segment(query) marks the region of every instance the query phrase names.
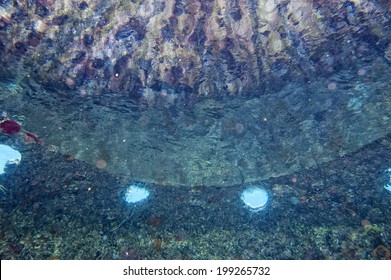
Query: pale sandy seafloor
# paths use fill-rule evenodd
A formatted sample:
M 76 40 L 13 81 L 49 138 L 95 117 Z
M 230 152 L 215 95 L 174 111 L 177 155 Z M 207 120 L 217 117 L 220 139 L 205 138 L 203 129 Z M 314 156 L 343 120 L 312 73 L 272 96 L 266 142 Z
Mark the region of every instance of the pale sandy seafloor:
M 303 170 L 288 176 L 271 179 L 263 182 L 271 196 L 271 201 L 265 210 L 259 213 L 252 213 L 240 202 L 240 194 L 245 186 L 219 187 L 173 187 L 146 185 L 152 194 L 144 203 L 131 207 L 123 201 L 123 194 L 129 182 L 113 177 L 104 171 L 96 169 L 71 157 L 57 153 L 44 144 L 40 145 L 33 144 L 27 145 L 16 139 L 1 135 L 0 143 L 11 143 L 23 153 L 23 159 L 20 165 L 9 168 L 0 178 L 0 182 L 5 188 L 0 197 L 0 259 L 389 259 L 391 244 L 391 193 L 382 188 L 387 179 L 383 171 L 391 167 L 391 135 L 367 145 L 356 152 L 312 169 Z

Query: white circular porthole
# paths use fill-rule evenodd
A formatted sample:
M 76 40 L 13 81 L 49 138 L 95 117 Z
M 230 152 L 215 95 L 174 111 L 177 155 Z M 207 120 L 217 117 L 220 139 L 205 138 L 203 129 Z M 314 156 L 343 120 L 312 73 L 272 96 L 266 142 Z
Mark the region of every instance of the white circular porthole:
M 128 187 L 124 195 L 124 200 L 129 204 L 134 204 L 144 200 L 148 197 L 150 193 L 147 189 L 144 184 L 140 184 L 136 183 Z
M 268 203 L 269 199 L 269 195 L 267 191 L 262 187 L 258 186 L 250 186 L 243 191 L 241 195 L 241 199 L 246 206 L 247 207 L 254 211 L 259 211 L 265 209 Z
M 1 144 L 0 145 L 0 174 L 1 174 L 5 173 L 5 169 L 6 165 L 11 164 L 19 164 L 19 163 L 21 160 L 21 154 L 16 150 L 7 145 Z

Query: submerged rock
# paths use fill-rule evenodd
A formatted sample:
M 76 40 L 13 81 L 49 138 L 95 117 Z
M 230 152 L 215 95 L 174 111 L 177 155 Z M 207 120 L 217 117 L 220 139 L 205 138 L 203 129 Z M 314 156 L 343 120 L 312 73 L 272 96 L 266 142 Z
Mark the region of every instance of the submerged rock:
M 0 102 L 4 109 L 23 115 L 23 126 L 41 136 L 44 142 L 95 166 L 100 159 L 107 163 L 105 170 L 133 180 L 168 185 L 228 186 L 253 182 L 290 173 L 341 157 L 391 132 L 390 63 L 390 8 L 386 1 L 337 1 L 279 0 L 257 1 L 248 0 L 208 1 L 193 0 L 95 1 L 31 1 L 22 5 L 17 2 L 2 4 L 0 12 L 0 77 L 15 78 L 19 87 L 12 90 L 4 80 Z
M 277 83 L 280 88 L 291 79 L 299 80 L 312 79 L 314 75 L 328 76 L 342 68 L 347 68 L 383 55 L 390 43 L 388 6 L 381 1 L 312 1 L 305 0 L 293 1 L 272 0 L 266 1 L 235 0 L 223 1 L 176 0 L 112 1 L 69 1 L 30 1 L 24 4 L 10 3 L 2 4 L 0 38 L 2 44 L 0 73 L 22 77 L 27 72 L 31 78 L 50 89 L 66 89 L 70 86 L 65 82 L 70 79 L 78 81 L 77 85 L 91 94 L 97 91 L 136 95 L 140 90 L 153 89 L 160 85 L 178 91 L 183 90 L 202 95 L 241 94 L 257 95 L 275 92 Z M 102 67 L 94 67 L 92 61 L 106 61 Z M 148 69 L 142 66 L 148 61 Z

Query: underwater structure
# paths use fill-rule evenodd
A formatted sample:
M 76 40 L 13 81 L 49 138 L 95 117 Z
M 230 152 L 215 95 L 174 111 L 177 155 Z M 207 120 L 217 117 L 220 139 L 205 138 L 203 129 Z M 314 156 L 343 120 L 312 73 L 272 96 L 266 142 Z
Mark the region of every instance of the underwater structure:
M 2 1 L 0 9 L 0 74 L 2 85 L 1 106 L 23 120 L 23 127 L 37 134 L 48 146 L 95 165 L 103 160 L 108 171 L 137 180 L 165 185 L 212 185 L 226 186 L 253 182 L 290 173 L 345 155 L 391 132 L 391 88 L 388 74 L 391 66 L 391 8 L 387 1 L 352 0 L 348 1 L 296 0 L 169 0 L 115 1 L 73 0 L 63 1 L 49 0 L 21 1 Z

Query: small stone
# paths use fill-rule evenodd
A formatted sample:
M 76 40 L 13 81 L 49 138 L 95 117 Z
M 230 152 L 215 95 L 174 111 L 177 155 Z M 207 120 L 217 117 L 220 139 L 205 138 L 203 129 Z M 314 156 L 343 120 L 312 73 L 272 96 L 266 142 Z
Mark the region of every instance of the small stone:
M 89 34 L 85 34 L 83 38 L 83 42 L 86 47 L 89 47 L 93 45 L 94 40 L 94 36 Z
M 370 221 L 367 219 L 362 219 L 361 222 L 361 226 L 365 228 L 367 228 L 371 226 L 372 225 Z
M 79 4 L 79 9 L 84 10 L 85 10 L 89 7 L 87 3 L 84 1 Z

